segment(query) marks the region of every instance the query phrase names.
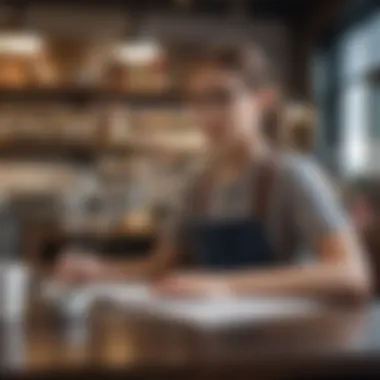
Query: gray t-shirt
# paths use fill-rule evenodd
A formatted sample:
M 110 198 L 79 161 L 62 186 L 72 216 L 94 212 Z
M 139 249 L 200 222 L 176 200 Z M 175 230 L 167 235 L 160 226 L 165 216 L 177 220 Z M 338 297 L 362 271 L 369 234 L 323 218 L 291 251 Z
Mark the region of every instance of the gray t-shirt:
M 295 257 L 298 252 L 309 252 L 314 249 L 320 237 L 325 236 L 348 225 L 348 218 L 330 182 L 317 163 L 311 157 L 295 154 L 285 153 L 270 157 L 275 169 L 267 198 L 266 213 L 263 221 L 270 244 L 280 259 L 288 260 Z M 194 209 L 189 199 L 193 196 L 192 192 L 199 187 L 194 186 L 194 179 L 187 185 L 184 194 L 179 203 L 176 216 L 171 223 L 174 241 L 181 245 L 182 234 L 181 230 L 190 220 L 200 217 L 204 219 L 217 221 L 248 217 L 252 215 L 256 205 L 252 205 L 256 198 L 255 194 L 258 190 L 259 174 L 262 163 L 252 162 L 251 166 L 232 182 L 215 185 L 207 196 L 206 206 L 200 215 Z

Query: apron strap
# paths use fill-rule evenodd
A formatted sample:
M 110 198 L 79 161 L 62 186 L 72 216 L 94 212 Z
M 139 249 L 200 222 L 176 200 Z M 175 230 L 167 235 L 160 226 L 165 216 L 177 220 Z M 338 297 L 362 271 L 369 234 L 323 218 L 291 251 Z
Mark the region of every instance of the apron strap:
M 260 165 L 258 172 L 257 179 L 257 191 L 253 193 L 252 209 L 252 214 L 260 220 L 263 221 L 266 219 L 270 197 L 273 187 L 276 171 L 274 163 L 268 160 L 264 164 Z
M 257 192 L 252 192 L 253 196 L 252 205 L 252 215 L 262 220 L 265 220 L 267 213 L 270 197 L 276 173 L 274 162 L 267 161 L 259 167 L 257 181 Z M 212 173 L 207 171 L 197 179 L 194 187 L 191 192 L 190 201 L 191 209 L 198 211 L 203 211 L 205 208 L 210 197 L 214 183 Z
M 270 199 L 274 186 L 274 181 L 276 177 L 276 166 L 274 162 L 268 161 L 261 165 L 258 171 L 257 184 L 257 190 L 256 194 L 253 194 L 253 215 L 261 221 L 265 221 L 267 214 Z M 289 203 L 286 203 L 285 207 L 281 210 L 277 211 L 284 214 L 278 216 L 281 218 L 281 227 L 283 230 L 283 235 L 286 240 L 282 242 L 279 259 L 284 262 L 288 262 L 292 257 L 296 246 L 297 236 L 292 218 L 294 217 Z
M 260 221 L 265 221 L 267 217 L 270 198 L 273 193 L 275 178 L 276 180 L 277 171 L 275 163 L 271 160 L 267 160 L 258 167 L 256 191 L 252 191 L 252 216 L 256 218 Z M 204 211 L 211 194 L 213 186 L 213 177 L 209 170 L 201 175 L 196 182 L 190 197 L 190 206 L 195 211 L 200 212 Z M 293 215 L 287 204 L 287 207 L 278 211 L 285 214 L 280 216 L 282 221 L 280 226 L 284 231 L 284 236 L 286 236 L 286 240 L 282 245 L 279 260 L 286 262 L 291 259 L 297 240 L 296 234 L 292 220 Z

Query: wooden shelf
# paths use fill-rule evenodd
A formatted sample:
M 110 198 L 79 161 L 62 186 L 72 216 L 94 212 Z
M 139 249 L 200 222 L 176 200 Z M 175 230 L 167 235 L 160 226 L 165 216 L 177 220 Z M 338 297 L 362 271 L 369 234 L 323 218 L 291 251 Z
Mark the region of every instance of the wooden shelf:
M 24 138 L 15 140 L 0 141 L 0 157 L 26 157 L 24 156 L 33 157 L 42 157 L 46 156 L 53 157 L 70 157 L 80 159 L 91 159 L 97 154 L 98 150 L 97 145 L 80 141 L 72 142 L 74 141 L 63 141 L 58 139 L 54 141 L 47 139 Z
M 122 144 L 114 144 L 106 145 L 101 148 L 101 153 L 125 153 L 134 152 L 157 153 L 164 152 L 175 153 L 183 155 L 189 155 L 197 153 L 201 153 L 202 148 L 184 144 L 180 145 L 180 144 L 167 143 L 159 141 L 150 141 L 146 139 L 131 138 L 130 140 Z
M 177 146 L 168 144 L 164 144 L 152 141 L 152 142 L 136 139 L 132 139 L 121 144 L 101 144 L 96 142 L 76 141 L 55 140 L 31 138 L 20 138 L 12 140 L 0 141 L 0 158 L 43 157 L 69 158 L 74 160 L 87 161 L 95 159 L 104 154 L 111 154 L 126 155 L 135 152 L 155 153 L 166 152 L 183 155 L 191 155 L 202 151 L 194 148 Z
M 73 103 L 100 101 L 106 101 L 125 102 L 131 104 L 142 106 L 167 106 L 180 105 L 185 100 L 182 93 L 173 91 L 161 93 L 131 93 L 120 91 L 113 91 L 104 89 L 83 87 L 84 88 L 42 88 L 14 89 L 0 89 L 0 101 L 24 101 L 39 102 L 43 101 L 54 102 L 75 102 Z

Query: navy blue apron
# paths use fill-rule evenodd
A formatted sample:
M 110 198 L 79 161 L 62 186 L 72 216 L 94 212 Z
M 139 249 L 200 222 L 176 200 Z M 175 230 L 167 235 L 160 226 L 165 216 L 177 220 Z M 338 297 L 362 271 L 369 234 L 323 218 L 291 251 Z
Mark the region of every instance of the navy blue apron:
M 258 178 L 258 187 L 256 203 L 258 206 L 252 216 L 244 219 L 233 219 L 226 221 L 204 221 L 196 223 L 191 227 L 191 234 L 193 247 L 197 261 L 203 269 L 223 270 L 230 269 L 237 269 L 247 267 L 263 267 L 275 264 L 276 259 L 267 237 L 263 220 L 266 210 L 267 196 L 270 190 L 273 174 L 268 168 L 263 168 Z
M 197 257 L 197 261 L 203 269 L 237 269 L 247 267 L 260 267 L 274 264 L 275 258 L 265 233 L 264 226 L 260 221 L 253 219 L 242 219 L 242 220 L 226 222 L 202 223 L 194 227 L 193 238 L 194 236 L 194 246 Z

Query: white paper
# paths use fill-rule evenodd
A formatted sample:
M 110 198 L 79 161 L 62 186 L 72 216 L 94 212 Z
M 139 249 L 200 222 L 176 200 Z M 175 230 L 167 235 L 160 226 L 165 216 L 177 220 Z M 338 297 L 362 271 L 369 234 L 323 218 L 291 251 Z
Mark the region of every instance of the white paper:
M 163 301 L 154 307 L 154 311 L 161 316 L 205 328 L 229 326 L 263 322 L 271 322 L 304 317 L 314 315 L 321 310 L 321 306 L 305 300 L 295 300 L 252 298 L 237 299 L 231 298 L 229 299 L 195 300 L 191 301 Z
M 303 318 L 315 315 L 324 309 L 319 303 L 301 299 L 267 298 L 246 298 L 222 297 L 206 299 L 194 299 L 190 300 L 180 299 L 168 299 L 153 294 L 147 284 L 139 283 L 137 284 L 97 284 L 79 288 L 75 291 L 70 290 L 70 302 L 65 307 L 71 310 L 79 310 L 84 304 L 88 306 L 95 301 L 108 301 L 128 311 L 132 311 L 165 319 L 174 320 L 178 322 L 196 326 L 200 328 L 213 328 L 263 322 L 274 322 L 286 319 Z M 55 298 L 67 299 L 64 288 L 55 288 Z M 50 285 L 50 298 L 53 293 Z

